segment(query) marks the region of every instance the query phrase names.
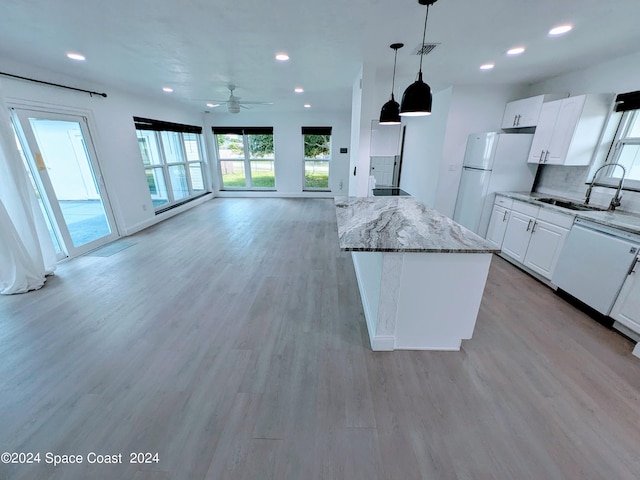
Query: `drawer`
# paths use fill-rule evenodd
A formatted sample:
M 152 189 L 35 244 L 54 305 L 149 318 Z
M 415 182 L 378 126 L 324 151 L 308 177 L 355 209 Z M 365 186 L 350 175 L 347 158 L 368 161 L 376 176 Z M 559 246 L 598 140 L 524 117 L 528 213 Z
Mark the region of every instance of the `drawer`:
M 494 203 L 495 205 L 499 205 L 505 208 L 510 209 L 512 208 L 513 200 L 512 198 L 505 197 L 500 195 L 496 195 Z
M 539 213 L 541 207 L 530 204 L 530 203 L 514 200 L 511 209 L 518 212 L 535 218 L 538 216 L 538 211 Z
M 538 215 L 538 219 L 545 221 L 554 225 L 568 229 L 572 227 L 575 219 L 575 215 L 568 214 L 562 213 L 545 208 L 540 208 Z

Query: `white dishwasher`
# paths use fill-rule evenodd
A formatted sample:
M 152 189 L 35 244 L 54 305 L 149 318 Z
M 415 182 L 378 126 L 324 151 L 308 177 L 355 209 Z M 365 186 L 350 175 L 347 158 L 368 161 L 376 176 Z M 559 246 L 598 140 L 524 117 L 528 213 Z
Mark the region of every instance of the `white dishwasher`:
M 626 277 L 635 264 L 640 246 L 640 236 L 603 225 L 578 218 L 575 222 L 565 242 L 551 281 L 561 289 L 604 315 L 609 315 L 618 294 Z

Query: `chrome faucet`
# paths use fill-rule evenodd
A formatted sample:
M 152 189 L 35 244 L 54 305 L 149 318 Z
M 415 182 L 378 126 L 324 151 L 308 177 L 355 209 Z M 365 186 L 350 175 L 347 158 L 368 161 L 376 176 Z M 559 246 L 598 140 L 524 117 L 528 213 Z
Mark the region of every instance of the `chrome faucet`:
M 609 206 L 609 210 L 613 211 L 616 207 L 620 206 L 621 195 L 620 194 L 625 176 L 626 176 L 626 169 L 622 164 L 618 163 L 607 163 L 598 168 L 594 174 L 592 178 L 589 186 L 586 193 L 586 197 L 584 203 L 586 205 L 588 205 L 592 191 L 592 190 L 595 185 L 596 178 L 599 172 L 603 169 L 607 167 L 615 167 L 617 166 L 623 169 L 623 174 L 619 182 L 614 196 L 611 201 Z M 612 188 L 611 186 L 602 184 L 597 186 L 602 186 Z

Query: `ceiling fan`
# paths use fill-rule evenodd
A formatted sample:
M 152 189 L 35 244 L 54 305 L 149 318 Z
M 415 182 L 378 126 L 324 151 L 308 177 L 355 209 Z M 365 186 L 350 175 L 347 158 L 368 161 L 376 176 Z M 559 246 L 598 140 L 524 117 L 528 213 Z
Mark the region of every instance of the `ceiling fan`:
M 245 101 L 241 100 L 241 97 L 235 96 L 233 92 L 236 88 L 236 85 L 231 84 L 227 87 L 230 91 L 230 97 L 226 100 L 212 100 L 212 103 L 207 106 L 213 107 L 223 105 L 227 105 L 227 109 L 229 113 L 239 113 L 241 108 L 248 109 L 247 105 L 272 105 L 274 102 L 249 101 Z

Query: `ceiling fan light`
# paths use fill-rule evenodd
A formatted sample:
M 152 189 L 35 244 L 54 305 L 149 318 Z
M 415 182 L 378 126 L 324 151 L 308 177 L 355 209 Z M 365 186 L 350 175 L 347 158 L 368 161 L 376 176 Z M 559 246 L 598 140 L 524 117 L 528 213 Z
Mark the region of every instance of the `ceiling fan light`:
M 382 106 L 379 122 L 379 124 L 388 125 L 399 124 L 401 123 L 400 110 L 400 105 L 395 100 L 392 93 L 391 99 Z
M 406 88 L 404 92 L 400 109 L 400 116 L 425 116 L 431 114 L 432 106 L 432 94 L 430 86 L 422 81 L 422 72 L 419 72 L 418 80 Z

